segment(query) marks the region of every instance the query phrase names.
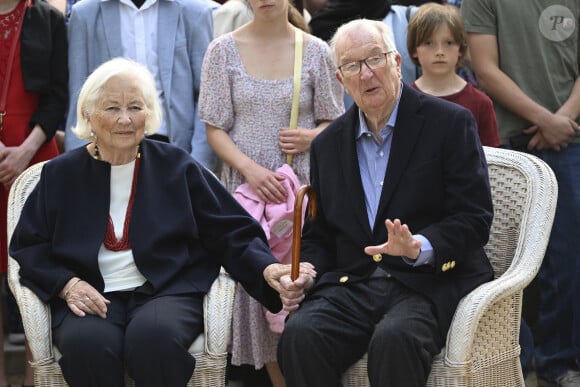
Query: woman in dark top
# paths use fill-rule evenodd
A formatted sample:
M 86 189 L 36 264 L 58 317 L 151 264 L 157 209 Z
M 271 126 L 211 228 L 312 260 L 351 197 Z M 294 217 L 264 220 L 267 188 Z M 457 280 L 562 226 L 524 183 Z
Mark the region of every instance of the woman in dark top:
M 91 74 L 80 91 L 77 107 L 78 122 L 72 132 L 89 143 L 48 162 L 43 168 L 39 182 L 26 202 L 11 242 L 11 254 L 20 264 L 21 282 L 51 306 L 53 338 L 62 355 L 60 366 L 70 387 L 102 386 L 123 387 L 125 371 L 141 387 L 184 387 L 195 369 L 195 360 L 187 350 L 203 328 L 203 297 L 223 266 L 253 296 L 275 313 L 281 308 L 280 296 L 271 286 L 279 288 L 279 278 L 290 271 L 272 256 L 260 225 L 240 206 L 213 175 L 182 150 L 172 145 L 143 138 L 157 130 L 161 121 L 161 110 L 153 76 L 144 66 L 125 59 L 117 58 L 104 63 Z

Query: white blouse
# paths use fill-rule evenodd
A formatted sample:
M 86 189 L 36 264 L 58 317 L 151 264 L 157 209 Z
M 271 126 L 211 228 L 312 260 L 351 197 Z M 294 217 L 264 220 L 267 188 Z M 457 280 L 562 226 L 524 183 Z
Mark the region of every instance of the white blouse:
M 116 252 L 107 249 L 102 243 L 98 255 L 98 262 L 101 274 L 104 280 L 105 286 L 104 292 L 121 291 L 130 291 L 145 283 L 146 279 L 139 271 L 135 264 L 134 258 L 131 249 Z M 127 164 L 115 166 L 111 166 L 110 199 L 110 215 L 112 219 L 115 231 L 115 235 L 118 240 L 122 237 L 125 217 L 131 191 L 135 161 L 133 161 Z

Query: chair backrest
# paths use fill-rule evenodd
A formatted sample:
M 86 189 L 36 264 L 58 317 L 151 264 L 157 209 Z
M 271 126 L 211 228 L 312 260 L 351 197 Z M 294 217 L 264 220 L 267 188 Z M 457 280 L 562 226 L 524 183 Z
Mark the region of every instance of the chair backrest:
M 11 187 L 9 195 L 7 213 L 7 222 L 8 240 L 10 240 L 11 236 L 18 221 L 24 204 L 30 193 L 34 189 L 38 182 L 42 168 L 45 162 L 39 162 L 26 169 L 16 180 Z
M 533 215 L 539 213 L 546 212 L 536 207 L 543 206 L 549 208 L 555 205 L 557 197 L 557 186 L 553 174 L 544 162 L 534 156 L 519 152 L 496 148 L 484 147 L 487 160 L 494 208 L 494 218 L 491 229 L 490 238 L 485 250 L 493 267 L 496 278 L 504 274 L 511 265 L 517 248 L 521 246 L 525 236 L 521 233 L 531 227 L 535 230 L 546 229 L 544 217 Z M 531 199 L 542 194 L 542 202 Z M 547 235 L 551 232 L 548 226 Z
M 45 337 L 51 337 L 48 307 L 45 305 L 42 311 L 34 309 L 30 300 L 35 297 L 32 291 L 25 287 L 14 286 L 19 283 L 19 263 L 10 256 L 8 258 L 8 271 L 7 275 L 8 283 L 16 299 L 22 301 L 18 303 L 30 348 L 36 360 L 45 358 L 44 354 L 52 353 L 51 339 L 45 341 Z M 38 183 L 41 171 L 45 162 L 40 162 L 29 167 L 16 179 L 11 188 L 9 194 L 7 210 L 7 230 L 8 242 L 10 240 L 16 225 L 19 220 L 22 209 L 30 193 Z M 27 319 L 43 320 L 47 321 L 43 329 L 31 331 L 25 328 L 30 325 Z M 23 311 L 22 308 L 27 308 L 34 311 L 30 313 Z

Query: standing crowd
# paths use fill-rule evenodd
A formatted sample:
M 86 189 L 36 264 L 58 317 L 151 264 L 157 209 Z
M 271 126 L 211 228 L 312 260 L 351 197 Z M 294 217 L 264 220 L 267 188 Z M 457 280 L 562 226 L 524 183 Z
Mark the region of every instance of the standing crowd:
M 53 342 L 62 354 L 59 363 L 69 386 L 124 386 L 125 372 L 140 386 L 185 386 L 196 366 L 187 349 L 203 328 L 203 297 L 223 266 L 239 284 L 234 301 L 230 371 L 246 367 L 264 371 L 265 381 L 246 381 L 245 386 L 304 387 L 339 386 L 342 373 L 367 352 L 369 380 L 373 386 L 425 386 L 433 359 L 443 346 L 458 302 L 471 290 L 494 277 L 483 247 L 489 238 L 493 212 L 484 146 L 502 147 L 539 156 L 554 170 L 559 188 L 556 215 L 546 256 L 537 279 L 526 292 L 520 339 L 523 376 L 535 371 L 541 386 L 580 387 L 580 239 L 575 235 L 580 223 L 580 3 L 576 0 L 358 1 L 225 0 L 0 0 L 0 273 L 6 273 L 8 253 L 20 263 L 21 282 L 51 306 Z M 299 277 L 292 281 L 289 266 L 293 203 L 299 186 L 310 185 L 317 198 L 317 215 L 304 222 Z M 47 159 L 37 187 L 30 194 L 11 240 L 7 239 L 7 204 L 10 187 L 27 166 Z M 9 301 L 0 311 L 0 340 L 6 331 L 3 323 L 19 317 Z M 35 385 L 28 343 L 23 386 Z M 4 352 L 0 350 L 0 387 L 7 386 Z

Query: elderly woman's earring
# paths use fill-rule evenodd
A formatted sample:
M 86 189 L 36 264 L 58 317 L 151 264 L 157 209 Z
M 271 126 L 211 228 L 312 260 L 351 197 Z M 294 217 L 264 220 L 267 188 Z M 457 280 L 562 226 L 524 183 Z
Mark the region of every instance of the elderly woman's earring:
M 97 160 L 100 160 L 100 153 L 99 148 L 96 142 L 94 145 L 93 158 Z
M 92 129 L 90 132 L 90 136 L 95 139 L 94 140 L 93 143 L 94 143 L 94 147 L 93 156 L 94 159 L 99 160 L 100 158 L 100 153 L 99 148 L 97 142 L 96 134 Z

